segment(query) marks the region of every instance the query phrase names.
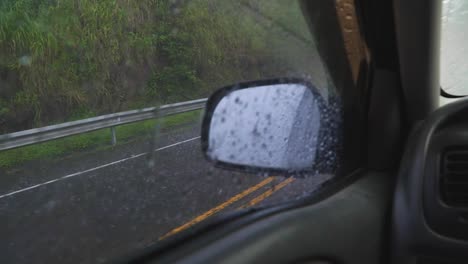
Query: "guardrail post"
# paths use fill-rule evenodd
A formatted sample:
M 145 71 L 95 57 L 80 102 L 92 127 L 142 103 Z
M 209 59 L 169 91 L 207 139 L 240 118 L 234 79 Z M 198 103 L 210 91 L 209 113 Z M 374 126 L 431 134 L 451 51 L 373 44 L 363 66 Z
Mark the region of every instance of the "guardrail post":
M 164 116 L 172 115 L 205 108 L 206 98 L 166 105 L 158 107 L 152 107 L 115 113 L 68 122 L 44 127 L 31 129 L 2 135 L 0 135 L 0 151 L 11 149 L 34 144 L 40 143 L 65 137 L 103 129 L 111 128 L 112 144 L 116 145 L 117 141 L 115 127 L 122 125 L 133 123 Z M 158 110 L 158 117 L 153 113 Z
M 111 128 L 111 141 L 113 146 L 115 146 L 117 142 L 116 135 L 115 127 L 111 127 L 110 130 Z

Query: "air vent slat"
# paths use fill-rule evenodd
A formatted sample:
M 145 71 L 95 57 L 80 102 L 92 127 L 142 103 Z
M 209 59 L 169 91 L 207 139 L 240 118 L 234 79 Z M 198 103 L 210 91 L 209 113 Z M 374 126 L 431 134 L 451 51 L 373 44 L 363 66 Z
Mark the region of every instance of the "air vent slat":
M 464 161 L 468 160 L 468 152 L 456 152 L 455 150 L 455 153 L 451 153 L 446 156 L 447 160 L 456 161 L 460 161 L 464 162 Z
M 445 168 L 449 171 L 464 173 L 468 173 L 468 163 L 456 162 L 457 163 L 451 162 L 446 162 Z
M 468 146 L 466 147 L 457 147 L 456 149 L 452 148 L 445 150 L 441 157 L 440 184 L 441 198 L 447 205 L 457 207 L 468 207 Z
M 468 198 L 468 195 L 467 195 L 460 193 L 458 194 L 454 193 L 447 196 L 447 197 L 452 199 L 461 200 L 459 199 L 464 199 Z
M 465 189 L 466 187 L 468 190 L 468 182 L 461 182 L 451 181 L 449 182 L 445 181 L 444 184 L 445 184 L 447 188 L 461 188 Z
M 453 174 L 457 174 L 466 175 L 464 176 L 468 178 L 468 170 L 464 171 L 460 170 L 451 170 L 448 169 L 444 172 L 447 173 Z
M 446 162 L 449 164 L 465 164 L 467 163 L 461 160 L 456 160 L 446 159 Z
M 464 183 L 468 183 L 468 179 L 464 178 L 452 178 L 448 177 L 444 179 L 443 178 L 442 183 L 450 184 L 453 183 L 458 183 L 462 184 Z
M 468 190 L 466 189 L 463 190 L 459 189 L 450 189 L 447 191 L 451 193 L 446 196 L 448 197 L 455 196 L 459 197 L 457 196 L 467 196 L 468 198 L 468 195 L 466 195 L 464 194 L 468 192 Z
M 443 183 L 464 183 L 464 182 L 468 183 L 468 175 L 456 175 L 446 174 L 446 175 L 442 180 Z

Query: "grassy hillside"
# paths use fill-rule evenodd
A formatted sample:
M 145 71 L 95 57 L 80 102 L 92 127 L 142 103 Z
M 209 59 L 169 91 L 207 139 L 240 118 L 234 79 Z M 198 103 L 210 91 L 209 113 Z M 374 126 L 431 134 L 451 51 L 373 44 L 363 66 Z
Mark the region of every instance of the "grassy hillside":
M 312 61 L 318 61 L 310 48 L 311 40 L 296 1 L 270 0 L 255 1 L 207 0 L 176 1 L 169 0 L 1 0 L 0 5 L 0 134 L 96 115 L 155 105 L 204 97 L 218 87 L 240 81 L 300 74 L 309 72 L 313 66 Z

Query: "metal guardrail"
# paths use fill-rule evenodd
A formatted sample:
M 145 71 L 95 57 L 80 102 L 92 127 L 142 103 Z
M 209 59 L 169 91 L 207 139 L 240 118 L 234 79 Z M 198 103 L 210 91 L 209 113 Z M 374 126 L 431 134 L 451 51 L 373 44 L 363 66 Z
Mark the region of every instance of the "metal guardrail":
M 106 128 L 111 128 L 112 144 L 116 145 L 116 140 L 115 127 L 117 126 L 150 119 L 201 109 L 205 107 L 206 100 L 208 99 L 205 98 L 196 100 L 165 105 L 158 107 L 153 107 L 116 113 L 64 123 L 38 128 L 21 131 L 8 134 L 0 135 L 0 150 L 6 150 L 28 145 L 35 144 L 47 141 Z

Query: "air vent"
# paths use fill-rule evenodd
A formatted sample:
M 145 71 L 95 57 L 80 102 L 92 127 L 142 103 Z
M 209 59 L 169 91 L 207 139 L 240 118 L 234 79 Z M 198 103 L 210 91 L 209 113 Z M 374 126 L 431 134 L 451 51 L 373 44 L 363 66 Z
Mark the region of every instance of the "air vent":
M 442 200 L 449 206 L 458 207 L 468 207 L 468 147 L 463 148 L 449 148 L 443 153 L 441 163 L 441 169 L 440 184 Z

